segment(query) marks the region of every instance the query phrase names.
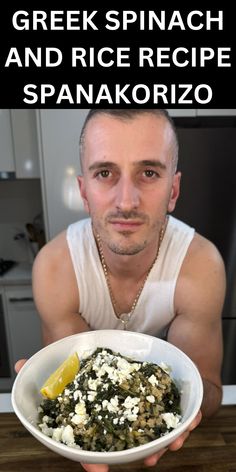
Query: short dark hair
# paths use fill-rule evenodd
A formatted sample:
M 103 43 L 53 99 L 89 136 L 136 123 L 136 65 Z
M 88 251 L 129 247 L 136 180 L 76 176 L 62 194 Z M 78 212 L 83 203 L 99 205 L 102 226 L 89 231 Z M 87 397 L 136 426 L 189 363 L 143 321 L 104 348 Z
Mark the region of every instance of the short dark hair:
M 178 148 L 179 150 L 178 138 L 174 122 L 166 109 L 144 109 L 138 108 L 140 109 L 91 109 L 88 114 L 85 120 L 83 127 L 81 131 L 79 145 L 80 143 L 80 152 L 81 168 L 82 166 L 82 160 L 83 150 L 85 135 L 86 128 L 89 121 L 94 117 L 101 115 L 107 115 L 124 121 L 132 119 L 140 115 L 147 114 L 152 114 L 157 117 L 162 117 L 166 119 L 170 125 L 173 132 L 173 155 L 174 169 L 176 170 L 178 159 Z

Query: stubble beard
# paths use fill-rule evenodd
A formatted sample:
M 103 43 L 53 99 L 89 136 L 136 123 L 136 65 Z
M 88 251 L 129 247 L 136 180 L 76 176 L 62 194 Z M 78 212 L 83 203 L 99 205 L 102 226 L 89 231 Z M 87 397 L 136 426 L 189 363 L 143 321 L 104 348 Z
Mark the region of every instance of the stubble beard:
M 144 236 L 143 241 L 135 242 L 131 240 L 133 233 L 126 231 L 120 232 L 118 236 L 121 241 L 114 241 L 111 236 L 107 229 L 107 224 L 101 224 L 101 221 L 92 220 L 93 224 L 94 234 L 99 234 L 102 241 L 109 249 L 113 253 L 118 255 L 129 256 L 135 255 L 141 253 L 148 245 L 152 239 L 158 240 L 162 225 L 163 224 L 159 221 L 153 224 L 149 229 L 149 234 L 153 233 L 153 238 L 148 238 Z
M 145 240 L 141 243 L 130 243 L 129 245 L 125 245 L 121 243 L 117 243 L 110 241 L 107 242 L 107 245 L 110 250 L 114 253 L 118 255 L 125 255 L 123 256 L 135 255 L 139 253 L 146 248 L 148 242 L 149 241 Z M 124 235 L 122 236 L 128 237 L 131 233 L 127 234 L 124 232 L 120 234 Z

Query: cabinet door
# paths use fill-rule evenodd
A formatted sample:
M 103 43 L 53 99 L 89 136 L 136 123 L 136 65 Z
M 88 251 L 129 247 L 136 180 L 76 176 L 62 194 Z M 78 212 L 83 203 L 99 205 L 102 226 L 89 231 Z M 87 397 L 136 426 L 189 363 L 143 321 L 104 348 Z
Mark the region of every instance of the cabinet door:
M 42 185 L 45 223 L 46 227 L 47 239 L 50 239 L 66 228 L 71 223 L 86 216 L 83 206 L 76 177 L 80 173 L 79 150 L 79 137 L 88 109 L 77 110 L 71 109 L 41 109 L 38 113 L 38 121 L 40 149 L 41 168 L 43 169 L 42 176 Z
M 14 155 L 13 144 L 10 111 L 9 109 L 0 109 L 0 172 L 15 172 Z
M 36 116 L 35 110 L 18 109 L 16 110 L 11 110 L 12 131 L 15 155 L 15 160 L 16 174 L 17 178 L 40 178 L 38 143 L 37 139 Z
M 28 358 L 40 349 L 42 348 L 42 342 L 40 321 L 34 304 L 31 287 L 22 287 L 14 288 L 10 287 L 5 290 L 6 298 L 8 322 L 9 326 L 10 337 L 12 358 L 13 362 L 21 358 Z

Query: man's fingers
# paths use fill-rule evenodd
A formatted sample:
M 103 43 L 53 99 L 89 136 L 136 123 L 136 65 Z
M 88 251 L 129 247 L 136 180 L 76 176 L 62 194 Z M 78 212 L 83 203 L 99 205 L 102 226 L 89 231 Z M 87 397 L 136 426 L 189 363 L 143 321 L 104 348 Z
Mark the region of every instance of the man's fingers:
M 15 365 L 15 370 L 17 374 L 26 362 L 28 360 L 26 359 L 22 359 L 18 361 L 17 361 Z
M 150 456 L 144 460 L 145 465 L 148 466 L 154 466 L 163 455 L 168 449 L 166 448 L 167 449 L 163 449 L 156 454 Z
M 186 431 L 177 438 L 174 442 L 170 444 L 169 449 L 172 451 L 176 451 L 181 448 L 183 444 L 188 437 L 191 431 L 192 431 L 197 427 L 200 422 L 202 418 L 202 414 L 200 410 L 192 422 L 189 426 L 187 431 Z
M 91 464 L 81 463 L 82 467 L 84 468 L 86 472 L 108 472 L 109 468 L 110 467 L 106 464 Z
M 189 437 L 190 433 L 189 431 L 186 431 L 177 438 L 174 442 L 169 445 L 169 450 L 174 451 L 176 451 L 182 447 L 184 442 L 185 442 L 188 437 Z
M 194 430 L 197 427 L 201 420 L 202 418 L 202 414 L 200 409 L 197 415 L 193 421 L 190 425 L 188 429 L 190 431 Z

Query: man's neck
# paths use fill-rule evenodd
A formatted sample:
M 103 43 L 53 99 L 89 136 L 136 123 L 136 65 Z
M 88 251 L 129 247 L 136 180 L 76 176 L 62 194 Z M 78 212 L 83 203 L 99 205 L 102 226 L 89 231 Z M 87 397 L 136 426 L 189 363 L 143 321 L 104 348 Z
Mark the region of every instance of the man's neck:
M 104 257 L 108 268 L 111 275 L 116 278 L 131 278 L 139 280 L 150 268 L 154 261 L 156 257 L 158 248 L 158 239 L 156 242 L 134 255 L 122 255 L 116 254 L 106 247 L 103 248 L 104 253 Z
M 166 228 L 167 220 L 166 220 L 165 224 L 161 231 L 161 233 L 157 233 L 156 237 L 149 243 L 146 247 L 136 254 L 132 255 L 124 255 L 118 254 L 113 251 L 108 246 L 108 245 L 101 241 L 97 241 L 98 251 L 102 260 L 103 256 L 107 269 L 109 272 L 110 276 L 116 279 L 124 281 L 124 279 L 132 279 L 138 281 L 148 272 L 154 263 L 159 253 L 160 246 L 163 238 L 164 233 Z

